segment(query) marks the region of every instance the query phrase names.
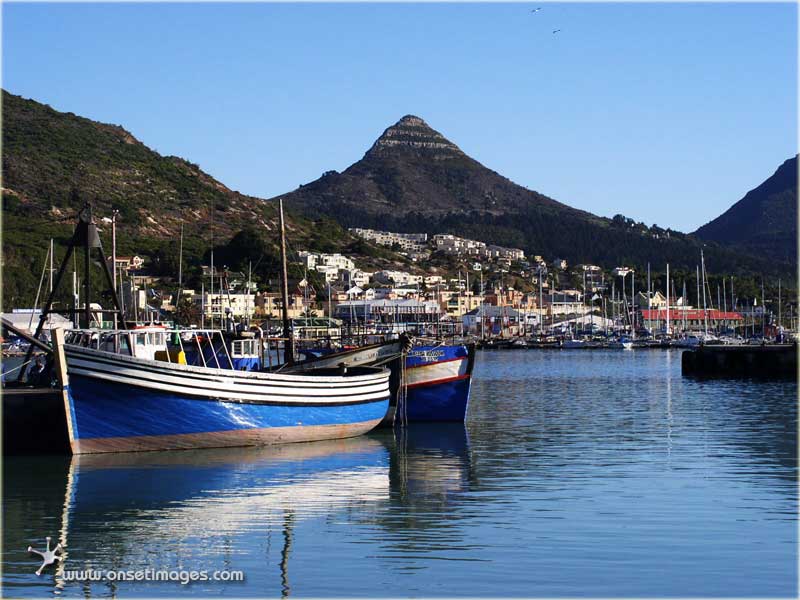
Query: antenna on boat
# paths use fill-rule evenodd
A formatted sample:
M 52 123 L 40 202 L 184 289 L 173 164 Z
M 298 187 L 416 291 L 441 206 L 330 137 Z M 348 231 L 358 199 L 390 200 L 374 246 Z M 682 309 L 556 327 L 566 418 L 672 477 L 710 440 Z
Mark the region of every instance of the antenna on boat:
M 279 199 L 280 248 L 282 275 L 282 311 L 284 346 L 285 361 L 290 366 L 294 364 L 294 348 L 291 327 L 288 314 L 288 281 L 286 251 L 285 228 L 283 206 L 283 200 Z

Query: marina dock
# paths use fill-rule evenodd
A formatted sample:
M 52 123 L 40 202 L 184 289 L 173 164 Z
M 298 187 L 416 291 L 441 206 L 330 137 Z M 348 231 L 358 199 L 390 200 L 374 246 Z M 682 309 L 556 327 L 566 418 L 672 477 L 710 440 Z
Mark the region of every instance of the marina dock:
M 683 352 L 681 362 L 683 375 L 705 376 L 795 378 L 797 374 L 797 344 L 773 344 L 771 345 L 709 345 Z

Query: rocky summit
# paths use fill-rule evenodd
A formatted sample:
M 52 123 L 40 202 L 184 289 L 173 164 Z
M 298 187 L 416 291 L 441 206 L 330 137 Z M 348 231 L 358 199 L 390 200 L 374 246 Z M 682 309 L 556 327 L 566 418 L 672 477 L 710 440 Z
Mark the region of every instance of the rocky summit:
M 320 213 L 329 215 L 349 226 L 372 226 L 387 225 L 386 218 L 390 219 L 391 226 L 403 229 L 397 219 L 439 219 L 451 214 L 467 214 L 475 211 L 496 215 L 524 207 L 536 206 L 541 209 L 555 209 L 577 215 L 591 216 L 513 183 L 465 154 L 460 148 L 417 116 L 407 115 L 385 130 L 360 160 L 341 173 L 333 171 L 285 196 L 291 205 L 309 214 Z
M 465 154 L 458 146 L 417 116 L 406 115 L 380 135 L 361 159 L 342 172 L 329 171 L 316 180 L 282 196 L 290 207 L 313 219 L 325 214 L 346 227 L 362 227 L 402 232 L 450 233 L 487 243 L 520 248 L 530 255 L 560 256 L 572 263 L 625 264 L 670 263 L 693 271 L 700 254 L 700 240 L 669 229 L 637 223 L 620 215 L 610 220 L 576 209 L 511 181 Z M 706 254 L 715 269 L 759 271 L 773 267 L 756 258 L 720 248 L 708 248 Z
M 396 124 L 388 128 L 384 132 L 375 142 L 365 155 L 369 157 L 391 156 L 394 152 L 403 151 L 427 157 L 432 160 L 445 160 L 449 158 L 465 156 L 463 152 L 455 145 L 438 132 L 427 125 L 423 119 L 412 115 L 405 115 Z

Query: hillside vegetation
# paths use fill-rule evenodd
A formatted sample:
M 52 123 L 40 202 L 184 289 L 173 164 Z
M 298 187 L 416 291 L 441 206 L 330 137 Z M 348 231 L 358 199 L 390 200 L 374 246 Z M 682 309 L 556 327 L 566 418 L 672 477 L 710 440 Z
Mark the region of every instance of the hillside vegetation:
M 154 152 L 120 126 L 103 124 L 2 91 L 3 229 L 3 297 L 5 306 L 14 307 L 33 303 L 50 237 L 55 239 L 57 260 L 63 256 L 79 210 L 87 200 L 92 203 L 105 248 L 110 255 L 110 224 L 101 220 L 119 210 L 117 232 L 118 255 L 144 254 L 149 269 L 156 274 L 177 277 L 181 224 L 184 229 L 184 266 L 188 284 L 199 284 L 200 265 L 208 263 L 211 247 L 224 255 L 227 267 L 239 270 L 253 264 L 256 277 L 265 280 L 277 273 L 277 203 L 234 192 L 187 160 Z M 310 218 L 288 213 L 286 221 L 291 250 L 350 251 L 366 266 L 405 264 L 402 257 L 353 238 L 335 221 L 324 217 Z M 225 251 L 239 231 L 250 241 L 242 247 L 235 243 L 236 252 Z

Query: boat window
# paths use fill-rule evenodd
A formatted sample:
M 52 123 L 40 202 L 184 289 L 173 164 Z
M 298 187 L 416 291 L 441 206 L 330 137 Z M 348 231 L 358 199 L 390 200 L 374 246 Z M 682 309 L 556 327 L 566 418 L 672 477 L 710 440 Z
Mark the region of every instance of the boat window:
M 136 345 L 139 346 L 144 346 L 146 342 L 146 334 L 138 334 L 134 337 L 136 337 Z
M 118 336 L 119 338 L 119 351 L 122 353 L 129 353 L 128 336 L 124 334 L 122 334 Z

